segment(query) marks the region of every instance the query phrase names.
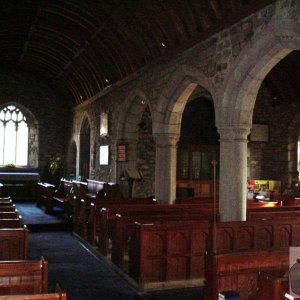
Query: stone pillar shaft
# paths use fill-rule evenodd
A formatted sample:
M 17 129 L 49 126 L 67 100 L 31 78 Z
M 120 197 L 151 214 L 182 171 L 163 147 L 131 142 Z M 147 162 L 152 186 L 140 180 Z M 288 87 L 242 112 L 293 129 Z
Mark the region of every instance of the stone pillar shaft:
M 160 203 L 173 203 L 176 198 L 176 176 L 177 154 L 177 144 L 179 136 L 175 135 L 165 134 L 155 134 L 156 146 L 156 152 L 155 175 L 155 196 L 156 200 Z
M 250 132 L 250 128 L 248 127 L 236 126 L 220 127 L 218 130 L 220 134 L 220 183 L 219 204 L 219 208 L 221 221 L 241 221 L 246 220 L 247 202 L 247 137 Z

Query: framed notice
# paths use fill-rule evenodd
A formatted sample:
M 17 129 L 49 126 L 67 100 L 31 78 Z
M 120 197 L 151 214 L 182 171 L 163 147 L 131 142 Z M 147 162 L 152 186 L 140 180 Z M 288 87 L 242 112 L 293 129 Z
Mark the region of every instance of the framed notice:
M 99 155 L 99 161 L 100 165 L 108 165 L 109 163 L 109 146 L 107 145 L 103 145 L 105 146 L 100 146 Z
M 126 162 L 127 160 L 127 148 L 126 144 L 121 144 L 117 146 L 117 161 L 120 162 Z
M 264 124 L 253 124 L 252 126 L 250 138 L 251 141 L 260 142 L 268 142 L 269 140 L 269 130 L 268 125 Z
M 101 112 L 100 119 L 100 136 L 107 136 L 108 134 L 108 114 L 103 112 L 102 114 Z

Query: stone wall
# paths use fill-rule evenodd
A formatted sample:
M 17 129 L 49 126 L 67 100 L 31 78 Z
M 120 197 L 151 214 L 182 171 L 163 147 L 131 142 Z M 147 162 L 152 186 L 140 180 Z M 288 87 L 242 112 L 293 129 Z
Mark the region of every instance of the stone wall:
M 50 158 L 57 153 L 65 154 L 69 133 L 71 127 L 72 111 L 64 98 L 60 97 L 44 83 L 39 79 L 27 74 L 13 73 L 0 73 L 0 105 L 4 105 L 7 103 L 13 103 L 21 105 L 33 115 L 37 122 L 37 127 L 29 133 L 36 136 L 32 139 L 31 149 L 38 152 L 38 169 L 41 175 L 42 180 L 47 179 L 47 164 Z M 29 156 L 29 163 L 32 159 L 32 152 Z
M 285 188 L 288 184 L 288 165 L 292 158 L 289 154 L 289 128 L 292 121 L 297 120 L 300 110 L 300 104 L 295 101 L 294 103 L 290 103 L 274 106 L 272 104 L 272 98 L 263 85 L 258 95 L 255 105 L 253 117 L 253 124 L 267 124 L 269 127 L 269 142 L 249 142 L 248 147 L 248 177 L 255 179 L 274 179 L 282 181 Z M 300 121 L 299 119 L 293 126 L 295 141 L 297 143 Z

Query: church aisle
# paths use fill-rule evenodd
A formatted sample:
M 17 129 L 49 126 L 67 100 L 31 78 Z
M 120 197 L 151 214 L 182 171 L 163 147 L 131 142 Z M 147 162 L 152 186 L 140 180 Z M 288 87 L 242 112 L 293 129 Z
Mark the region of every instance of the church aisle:
M 61 212 L 50 215 L 45 214 L 44 210 L 36 206 L 36 202 L 15 202 L 17 208 L 21 214 L 30 231 L 29 235 L 28 256 L 29 259 L 40 259 L 42 255 L 49 262 L 49 292 L 54 291 L 56 283 L 60 283 L 66 291 L 68 296 L 68 300 L 162 300 L 203 300 L 202 296 L 203 292 L 202 288 L 161 291 L 153 293 L 141 294 L 137 291 L 109 266 L 103 258 L 94 254 L 85 244 L 82 244 L 78 238 L 71 233 L 69 219 L 68 221 Z
M 31 232 L 29 236 L 29 259 L 39 259 L 42 255 L 49 263 L 49 290 L 54 292 L 56 283 L 59 282 L 66 291 L 70 300 L 93 299 L 105 300 L 118 299 L 123 300 L 139 299 L 139 295 L 116 274 L 100 259 L 91 254 L 70 232 L 63 232 Z

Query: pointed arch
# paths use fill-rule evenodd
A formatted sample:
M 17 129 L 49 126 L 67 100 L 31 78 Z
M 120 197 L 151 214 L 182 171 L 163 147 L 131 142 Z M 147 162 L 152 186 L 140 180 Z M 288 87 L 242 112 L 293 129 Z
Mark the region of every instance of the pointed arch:
M 211 94 L 212 86 L 211 80 L 202 72 L 199 69 L 189 65 L 184 65 L 181 69 L 174 73 L 172 77 L 170 78 L 169 83 L 165 88 L 158 99 L 157 108 L 153 116 L 153 133 L 166 133 L 175 135 L 179 135 L 182 113 L 189 98 L 197 87 L 200 86 Z
M 80 133 L 79 160 L 79 175 L 83 178 L 89 178 L 90 176 L 90 155 L 91 135 L 91 127 L 89 119 L 87 114 L 84 114 L 84 115 L 81 121 Z
M 138 89 L 134 89 L 129 93 L 119 111 L 118 126 L 117 143 L 122 144 L 126 144 L 127 152 L 127 162 L 119 162 L 117 165 L 117 178 L 121 178 L 126 169 L 137 169 L 143 173 L 144 178 L 143 182 L 137 182 L 134 184 L 133 191 L 134 196 L 139 197 L 152 196 L 154 193 L 154 183 L 155 153 L 155 145 L 152 134 L 152 108 L 149 100 L 145 93 Z M 124 189 L 123 194 L 131 195 L 130 187 L 123 184 Z M 143 164 L 139 163 L 139 161 L 143 161 Z
M 145 93 L 139 89 L 133 89 L 128 95 L 125 99 L 124 103 L 120 107 L 120 109 L 118 113 L 119 117 L 118 122 L 118 140 L 124 139 L 125 140 L 136 139 L 137 137 L 138 125 L 142 117 L 143 112 L 148 105 L 149 109 L 152 116 L 152 108 L 149 100 Z
M 1 130 L 1 143 L 2 147 L 0 153 L 1 151 L 1 163 L 13 163 L 18 165 L 34 167 L 38 167 L 38 155 L 39 151 L 38 142 L 39 139 L 38 124 L 37 120 L 33 113 L 29 110 L 23 105 L 10 101 L 12 102 L 7 102 L 0 105 L 0 110 L 1 118 L 3 122 L 3 126 Z M 5 128 L 7 124 L 11 124 L 15 128 L 16 134 L 13 140 L 10 134 L 9 141 L 9 146 L 5 141 Z M 5 155 L 5 149 L 7 146 L 12 147 L 8 152 L 14 155 L 9 157 Z M 8 121 L 7 117 L 9 112 L 13 112 Z M 13 141 L 13 145 L 11 144 Z M 20 154 L 22 157 L 21 159 Z

